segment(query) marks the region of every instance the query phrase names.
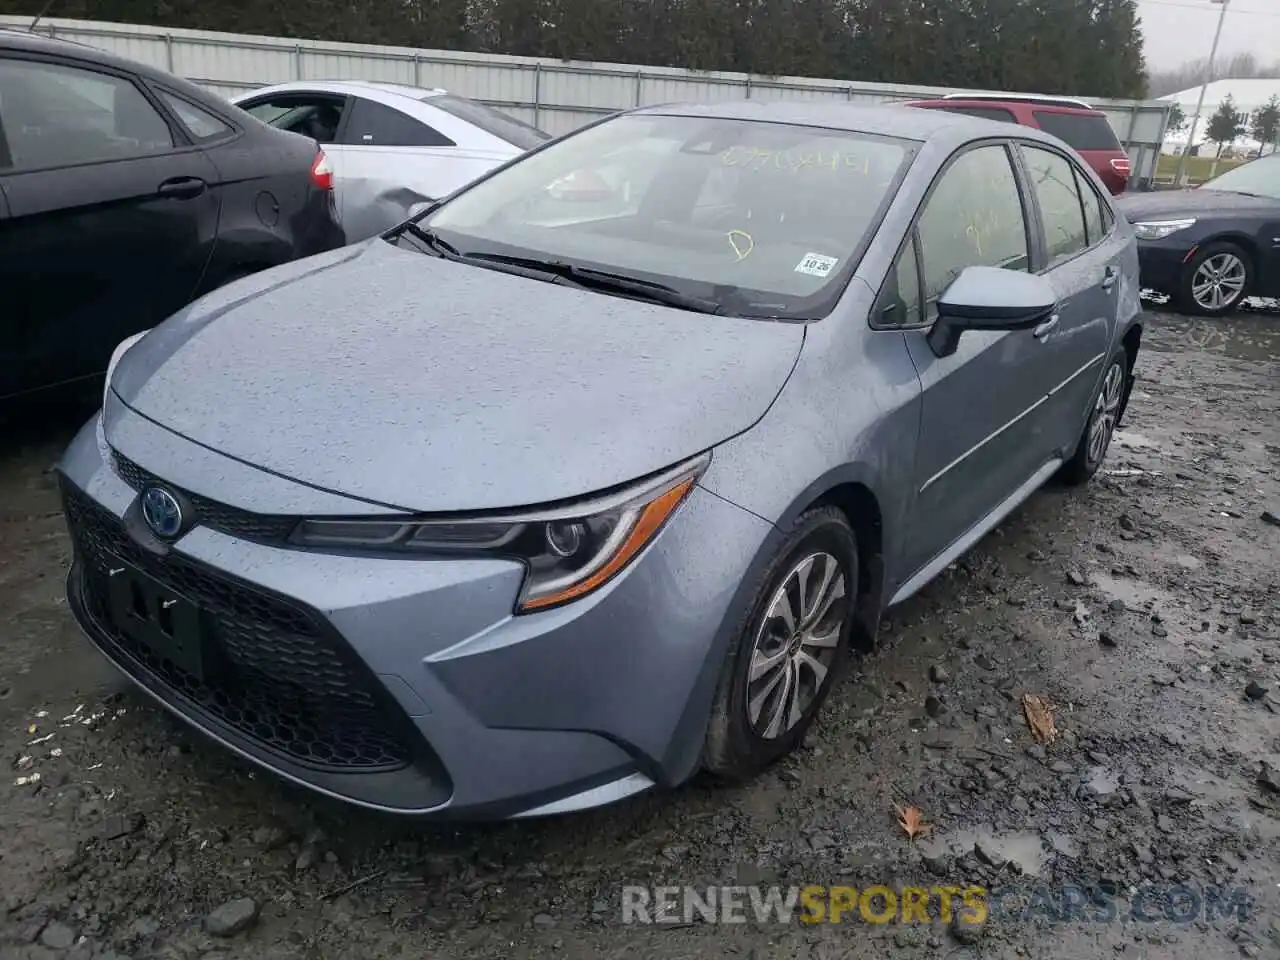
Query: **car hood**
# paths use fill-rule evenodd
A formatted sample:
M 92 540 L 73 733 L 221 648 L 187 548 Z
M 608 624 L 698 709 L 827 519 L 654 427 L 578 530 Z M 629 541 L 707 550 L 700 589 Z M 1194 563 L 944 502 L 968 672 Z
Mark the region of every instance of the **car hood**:
M 1127 194 L 1114 200 L 1116 206 L 1131 223 L 1158 217 L 1175 217 L 1213 214 L 1228 215 L 1239 212 L 1280 209 L 1280 201 L 1224 191 L 1200 188 L 1171 191 L 1156 191 Z
M 781 390 L 804 342 L 804 325 L 705 315 L 576 289 L 422 255 L 376 240 L 243 279 L 193 304 L 150 333 L 119 361 L 111 385 L 127 406 L 198 444 L 293 480 L 377 504 L 422 512 L 517 507 L 576 497 L 634 480 L 712 447 L 757 422 Z

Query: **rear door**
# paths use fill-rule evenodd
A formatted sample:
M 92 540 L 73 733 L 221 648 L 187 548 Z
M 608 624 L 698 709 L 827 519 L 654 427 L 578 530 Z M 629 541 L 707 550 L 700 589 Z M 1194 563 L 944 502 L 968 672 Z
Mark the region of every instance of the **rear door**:
M 29 57 L 10 54 L 0 59 L 0 105 L 7 155 L 0 179 L 11 216 L 0 231 L 0 284 L 5 296 L 3 351 L 15 361 L 0 371 L 0 396 L 102 373 L 114 347 L 123 337 L 155 325 L 187 303 L 197 287 L 218 231 L 217 169 L 168 117 L 135 76 L 71 58 Z
M 377 101 L 357 96 L 352 98 L 351 110 L 338 144 L 343 160 L 340 208 L 348 240 L 358 240 L 385 230 L 402 220 L 412 205 L 418 201 L 442 197 L 472 178 L 466 157 L 461 157 L 455 141 L 414 116 Z
M 1029 331 L 965 331 L 954 354 L 939 358 L 928 344 L 927 334 L 937 317 L 936 301 L 966 266 L 981 265 L 1026 271 L 1032 268 L 1034 211 L 1022 191 L 1009 144 L 990 141 L 963 149 L 934 183 L 917 222 L 914 245 L 901 252 L 896 273 L 900 290 L 916 290 L 915 275 L 920 276 L 916 299 L 923 307 L 904 306 L 906 342 L 923 388 L 920 442 L 915 467 L 916 504 L 907 549 L 907 566 L 914 574 L 938 556 L 1023 485 L 1051 457 L 1052 443 L 1045 430 L 1043 344 Z
M 1047 145 L 1024 142 L 1017 147 L 1039 212 L 1038 240 L 1043 250 L 1041 271 L 1060 297 L 1057 325 L 1041 334 L 1043 361 L 1048 365 L 1046 385 L 1051 387 L 1047 412 L 1056 446 L 1069 455 L 1080 433 L 1116 328 L 1127 241 L 1115 231 L 1109 205 L 1101 199 L 1088 176 L 1067 154 Z

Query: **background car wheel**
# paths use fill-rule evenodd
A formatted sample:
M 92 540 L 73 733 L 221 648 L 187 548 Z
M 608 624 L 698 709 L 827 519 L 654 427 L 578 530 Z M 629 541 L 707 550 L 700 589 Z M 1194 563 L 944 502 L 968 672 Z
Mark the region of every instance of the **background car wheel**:
M 763 573 L 735 643 L 726 658 L 709 725 L 703 760 L 704 769 L 725 780 L 747 779 L 794 749 L 802 740 L 849 655 L 859 572 L 856 536 L 843 513 L 833 506 L 810 510 L 796 521 L 787 539 Z
M 1114 434 L 1124 400 L 1127 380 L 1129 375 L 1129 361 L 1127 353 L 1121 348 L 1111 359 L 1103 375 L 1102 384 L 1074 455 L 1066 463 L 1061 472 L 1062 480 L 1071 485 L 1080 485 L 1090 480 L 1102 465 Z
M 1231 242 L 1208 243 L 1198 250 L 1184 268 L 1176 303 L 1184 312 L 1203 315 L 1223 315 L 1237 308 L 1252 288 L 1254 279 L 1252 259 L 1246 251 Z

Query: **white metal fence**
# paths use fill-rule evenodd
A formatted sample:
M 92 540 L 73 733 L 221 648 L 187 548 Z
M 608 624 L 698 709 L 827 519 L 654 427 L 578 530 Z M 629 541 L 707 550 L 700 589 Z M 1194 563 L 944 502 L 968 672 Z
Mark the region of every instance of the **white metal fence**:
M 787 77 L 783 78 L 633 65 L 576 62 L 385 46 L 351 44 L 62 19 L 44 19 L 36 29 L 41 33 L 88 44 L 179 74 L 225 96 L 261 85 L 299 79 L 362 79 L 442 87 L 509 112 L 555 134 L 567 132 L 604 114 L 637 106 L 675 101 L 757 98 L 880 102 L 938 96 L 955 90 L 947 88 Z M 1131 156 L 1135 178 L 1152 178 L 1171 106 L 1163 101 L 1089 100 L 1106 114 Z M 30 18 L 0 16 L 0 26 L 26 29 Z

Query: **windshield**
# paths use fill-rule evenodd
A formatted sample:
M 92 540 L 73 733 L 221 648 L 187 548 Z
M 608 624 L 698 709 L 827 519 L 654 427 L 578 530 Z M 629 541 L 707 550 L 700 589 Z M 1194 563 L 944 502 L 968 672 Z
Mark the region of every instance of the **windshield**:
M 423 101 L 473 125 L 486 132 L 524 150 L 529 150 L 552 138 L 550 134 L 482 103 L 447 94 L 438 94 L 425 97 Z
M 1236 167 L 1201 185 L 1200 189 L 1225 191 L 1254 195 L 1276 199 L 1280 199 L 1280 154 L 1271 154 Z
M 639 114 L 616 117 L 546 147 L 467 189 L 418 222 L 463 255 L 501 255 L 588 268 L 664 285 L 680 293 L 717 303 L 729 314 L 800 319 L 824 315 L 834 304 L 913 154 L 909 142 L 852 132 L 751 121 Z

